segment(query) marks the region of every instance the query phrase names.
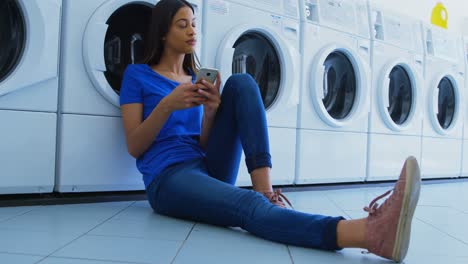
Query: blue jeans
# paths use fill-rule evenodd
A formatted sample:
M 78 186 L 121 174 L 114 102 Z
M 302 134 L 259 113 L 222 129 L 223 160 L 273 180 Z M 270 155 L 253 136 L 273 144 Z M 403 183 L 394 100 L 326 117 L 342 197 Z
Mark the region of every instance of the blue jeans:
M 205 159 L 198 159 L 174 165 L 167 168 L 148 186 L 147 193 L 149 202 L 156 213 L 173 217 L 222 226 L 240 227 L 257 236 L 270 240 L 285 244 L 329 250 L 338 250 L 336 233 L 337 223 L 345 218 L 309 214 L 282 208 L 272 204 L 261 194 L 255 191 L 239 188 L 234 186 L 237 176 L 242 148 L 244 149 L 249 172 L 257 168 L 266 167 L 271 167 L 267 126 L 264 108 L 257 84 L 248 74 L 238 74 L 229 78 L 225 85 L 221 98 L 222 103 L 218 110 L 209 138 Z

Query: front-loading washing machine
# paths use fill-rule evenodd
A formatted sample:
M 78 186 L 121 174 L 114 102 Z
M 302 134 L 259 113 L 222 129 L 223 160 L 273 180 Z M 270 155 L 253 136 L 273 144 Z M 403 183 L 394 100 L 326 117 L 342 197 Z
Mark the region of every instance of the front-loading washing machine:
M 423 178 L 436 178 L 459 177 L 461 169 L 463 128 L 463 111 L 465 104 L 463 99 L 464 71 L 461 36 L 452 34 L 441 28 L 424 24 L 423 28 L 425 55 L 424 77 L 426 81 L 424 91 L 422 147 L 421 172 Z
M 364 181 L 366 174 L 366 168 L 370 89 L 370 42 L 368 8 L 366 1 L 346 0 L 301 0 L 301 11 L 302 39 L 301 45 L 302 61 L 302 80 L 298 121 L 298 131 L 296 179 L 296 184 Z
M 386 180 L 394 180 L 398 178 L 403 163 L 408 156 L 414 156 L 420 162 L 421 150 L 422 116 L 423 68 L 424 51 L 422 37 L 421 21 L 401 15 L 371 4 L 369 10 L 370 10 L 372 74 L 371 102 L 368 145 L 367 181 Z
M 62 0 L 43 0 L 39 1 L 19 0 L 0 1 L 0 120 L 1 124 L 0 141 L 0 194 L 37 193 L 52 192 L 54 184 L 55 172 L 58 87 L 58 66 L 60 31 L 61 8 Z
M 226 79 L 234 73 L 248 73 L 254 78 L 259 86 L 266 112 L 273 167 L 271 174 L 272 185 L 285 185 L 293 183 L 295 171 L 295 155 L 298 99 L 300 75 L 299 44 L 299 21 L 298 0 L 253 1 L 247 0 L 207 0 L 203 3 L 205 7 L 203 32 L 206 37 L 203 47 L 202 65 L 219 69 L 222 77 Z M 241 162 L 236 185 L 241 186 L 248 186 L 252 184 L 245 162 Z M 246 159 L 243 153 L 242 160 Z
M 467 177 L 468 175 L 468 103 L 465 103 L 463 110 L 464 121 L 463 124 L 463 145 L 462 158 L 463 156 L 462 163 L 461 176 L 463 177 Z M 465 86 L 463 90 L 466 91 L 468 90 L 468 36 L 464 36 L 463 41 L 463 52 L 465 63 Z
M 141 174 L 136 170 L 135 159 L 128 155 L 119 104 L 119 92 L 124 70 L 128 64 L 135 63 L 142 59 L 146 32 L 151 20 L 152 9 L 158 0 L 64 0 L 61 69 L 62 80 L 61 86 L 59 126 L 59 145 L 56 190 L 60 192 L 77 192 L 143 190 L 144 186 Z M 191 0 L 199 18 L 197 24 L 201 24 L 201 0 Z M 197 36 L 201 43 L 201 33 Z

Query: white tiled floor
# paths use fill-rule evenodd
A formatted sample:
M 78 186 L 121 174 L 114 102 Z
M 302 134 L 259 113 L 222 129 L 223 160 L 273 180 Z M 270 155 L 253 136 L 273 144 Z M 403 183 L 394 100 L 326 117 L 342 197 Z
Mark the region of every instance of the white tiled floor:
M 284 245 L 257 238 L 238 228 L 224 228 L 170 218 L 154 214 L 146 201 L 133 201 L 89 204 L 0 208 L 0 264 L 94 264 L 127 263 L 266 263 L 388 263 L 390 262 L 370 254 L 363 254 L 361 249 L 347 249 L 337 252 L 330 252 Z M 440 263 L 463 264 L 468 263 L 468 181 L 455 181 L 441 184 L 423 185 L 419 204 L 413 225 L 410 249 L 405 263 L 424 264 Z M 375 197 L 389 188 L 383 187 L 297 192 L 286 193 L 297 210 L 312 213 L 331 215 L 341 215 L 347 218 L 355 218 L 367 216 L 361 209 Z

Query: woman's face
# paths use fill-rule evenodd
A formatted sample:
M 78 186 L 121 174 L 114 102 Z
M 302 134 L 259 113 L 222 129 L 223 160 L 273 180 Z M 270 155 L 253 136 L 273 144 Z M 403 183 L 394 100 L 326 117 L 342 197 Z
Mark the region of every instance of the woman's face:
M 165 38 L 164 45 L 165 43 L 165 48 L 169 48 L 179 53 L 187 54 L 191 54 L 195 51 L 196 41 L 196 23 L 194 15 L 191 9 L 185 6 L 179 9 L 173 19 L 168 32 Z

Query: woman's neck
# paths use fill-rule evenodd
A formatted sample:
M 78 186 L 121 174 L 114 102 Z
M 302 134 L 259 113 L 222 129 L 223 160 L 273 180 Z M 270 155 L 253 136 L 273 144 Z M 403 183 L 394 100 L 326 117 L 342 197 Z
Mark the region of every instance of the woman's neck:
M 171 52 L 166 49 L 163 53 L 160 60 L 159 64 L 155 65 L 155 69 L 162 71 L 171 73 L 175 75 L 184 75 L 186 74 L 183 68 L 183 63 L 185 56 L 185 54 L 175 53 L 176 52 Z

